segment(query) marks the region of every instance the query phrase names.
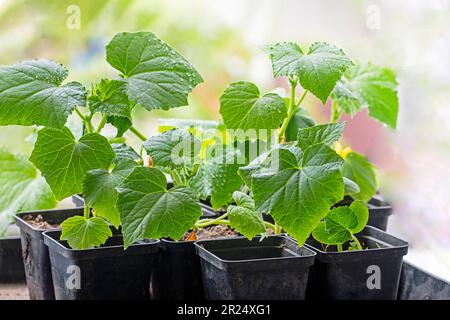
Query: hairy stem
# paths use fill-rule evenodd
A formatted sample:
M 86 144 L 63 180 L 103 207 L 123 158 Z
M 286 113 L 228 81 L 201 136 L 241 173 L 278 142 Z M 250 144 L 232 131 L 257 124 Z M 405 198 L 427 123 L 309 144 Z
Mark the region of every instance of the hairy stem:
M 90 217 L 90 209 L 89 207 L 85 202 L 84 207 L 84 215 L 85 219 L 89 219 Z
M 202 228 L 210 225 L 219 224 L 229 224 L 229 221 L 222 220 L 225 219 L 228 215 L 228 213 L 226 213 L 215 219 L 207 219 L 210 221 L 200 221 L 195 224 L 196 228 Z
M 343 251 L 342 244 L 337 244 L 337 250 L 338 252 L 342 252 Z
M 107 121 L 107 116 L 105 115 L 103 115 L 99 124 L 98 125 L 97 130 L 96 128 L 96 133 L 100 133 L 101 131 L 104 127 Z
M 294 80 L 289 83 L 291 84 L 290 97 L 287 115 L 282 124 L 279 134 L 279 142 L 285 141 L 284 140 L 285 136 L 285 132 L 292 116 L 295 110 L 295 98 L 296 94 L 295 93 L 298 82 L 298 78 L 297 76 Z
M 332 103 L 330 118 L 330 122 L 333 123 L 337 123 L 340 117 L 341 117 L 341 113 L 338 109 L 337 104 L 334 100 Z
M 133 126 L 128 129 L 140 139 L 140 140 L 145 141 L 147 140 L 146 136 L 143 134 Z
M 355 243 L 358 249 L 359 250 L 363 250 L 361 243 L 359 241 L 356 236 L 352 235 L 352 239 Z

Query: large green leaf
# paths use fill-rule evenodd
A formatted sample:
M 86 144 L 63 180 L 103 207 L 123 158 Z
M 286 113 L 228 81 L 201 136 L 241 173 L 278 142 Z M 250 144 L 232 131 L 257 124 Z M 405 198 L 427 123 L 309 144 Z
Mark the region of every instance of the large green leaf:
M 176 168 L 185 165 L 193 165 L 201 148 L 201 142 L 190 133 L 188 131 L 180 129 L 172 129 L 151 137 L 142 144 L 149 156 L 151 156 L 154 165 L 171 168 Z
M 333 89 L 346 70 L 352 63 L 342 50 L 332 45 L 322 42 L 317 42 L 311 45 L 307 54 L 304 54 L 300 47 L 294 43 L 277 43 L 268 49 L 272 63 L 274 76 L 298 76 L 301 84 L 303 88 L 310 91 L 324 103 L 327 99 Z
M 109 166 L 115 155 L 111 147 L 106 138 L 96 133 L 89 133 L 85 135 L 77 141 L 68 128 L 64 127 L 62 129 L 46 128 L 40 130 L 30 160 L 42 173 L 57 199 L 60 200 L 72 195 L 82 192 L 82 183 L 85 173 L 92 169 L 108 169 Z
M 100 112 L 101 113 L 108 116 L 114 116 L 126 118 L 131 118 L 131 109 L 129 100 L 127 94 L 127 83 L 119 80 L 114 80 L 102 79 L 95 87 L 92 93 L 88 98 L 89 107 L 92 113 Z
M 6 214 L 8 217 L 17 212 L 33 210 L 48 209 L 55 207 L 57 202 L 50 188 L 43 177 L 41 176 L 33 165 L 23 157 L 10 153 L 4 149 L 0 148 L 0 214 Z
M 242 184 L 242 180 L 238 174 L 239 164 L 237 161 L 237 157 L 239 157 L 239 151 L 229 146 L 223 146 L 224 153 L 220 153 L 216 155 L 209 156 L 200 163 L 197 173 L 189 182 L 190 187 L 196 192 L 200 199 L 205 200 L 210 197 L 211 199 L 211 204 L 214 209 L 219 209 L 220 207 L 228 205 L 232 198 L 233 192 L 239 190 Z
M 256 205 L 258 210 L 265 213 L 271 213 L 276 222 L 302 245 L 320 221 L 328 213 L 330 206 L 343 199 L 344 189 L 343 178 L 340 171 L 342 160 L 335 152 L 326 145 L 322 143 L 310 146 L 303 151 L 297 147 L 281 148 L 272 151 L 270 155 L 272 162 L 278 160 L 278 166 L 264 167 L 264 170 L 253 172 L 252 177 L 252 188 Z
M 345 157 L 343 166 L 342 167 L 343 176 L 355 182 L 359 187 L 360 191 L 357 193 L 352 193 L 351 195 L 354 199 L 359 200 L 366 202 L 370 200 L 375 194 L 377 190 L 377 182 L 375 168 L 364 156 L 359 154 L 355 152 L 351 152 Z
M 112 235 L 111 229 L 106 221 L 99 217 L 94 217 L 87 219 L 82 216 L 76 216 L 66 219 L 61 225 L 62 231 L 61 236 L 61 240 L 67 240 L 67 241 L 71 248 L 78 250 L 87 249 L 97 247 L 105 243 L 108 238 Z
M 257 235 L 265 232 L 266 230 L 264 225 L 264 221 L 261 213 L 256 211 L 254 201 L 247 195 L 241 192 L 236 191 L 233 195 L 236 205 L 229 205 L 227 211 L 229 215 L 230 226 L 246 237 L 250 240 Z
M 198 199 L 192 191 L 186 187 L 175 187 L 167 190 L 167 182 L 165 176 L 159 169 L 144 167 L 136 167 L 117 189 L 119 193 L 117 204 L 120 214 L 125 247 L 127 247 L 134 242 L 146 238 L 155 238 L 168 237 L 178 240 L 191 228 L 202 214 Z
M 333 100 L 337 102 L 339 107 L 348 114 L 354 114 L 362 108 L 367 106 L 370 116 L 394 128 L 396 127 L 398 110 L 397 82 L 394 74 L 391 70 L 368 63 L 363 65 L 359 64 L 353 66 L 347 69 L 339 85 L 335 89 L 332 94 Z
M 149 32 L 127 33 L 118 33 L 106 47 L 107 60 L 113 67 L 121 72 L 124 80 L 128 85 L 127 91 L 129 99 L 149 110 L 158 109 L 162 109 L 166 110 L 175 107 L 187 105 L 187 96 L 195 86 L 203 81 L 200 75 L 188 61 L 172 48 L 153 34 Z
M 227 128 L 232 129 L 273 129 L 278 128 L 287 114 L 287 108 L 283 99 L 277 93 L 268 93 L 262 96 L 257 86 L 252 83 L 243 81 L 233 83 L 225 90 L 220 99 L 220 112 Z
M 25 61 L 9 66 L 0 67 L 0 125 L 40 125 L 59 128 L 63 127 L 66 122 L 67 118 L 72 112 L 76 106 L 84 106 L 86 103 L 86 95 L 85 88 L 80 84 L 76 82 L 71 82 L 61 86 L 68 74 L 67 70 L 61 65 L 49 60 L 35 60 Z
M 339 140 L 343 133 L 345 124 L 344 122 L 335 124 L 334 123 L 314 126 L 301 129 L 299 129 L 297 138 L 299 147 L 303 149 L 311 145 L 319 143 L 323 143 L 329 146 L 335 142 Z
M 83 182 L 83 195 L 86 203 L 95 210 L 95 214 L 106 219 L 116 227 L 120 226 L 120 215 L 116 205 L 118 194 L 116 189 L 131 172 L 137 164 L 133 160 L 123 159 L 118 162 L 110 172 L 102 169 L 95 169 L 87 172 Z

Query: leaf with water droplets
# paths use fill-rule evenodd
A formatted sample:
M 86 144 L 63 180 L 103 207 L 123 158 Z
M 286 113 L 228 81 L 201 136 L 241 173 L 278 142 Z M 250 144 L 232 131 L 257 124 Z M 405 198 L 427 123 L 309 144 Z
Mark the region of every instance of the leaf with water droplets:
M 60 128 L 64 126 L 68 117 L 72 112 L 76 106 L 85 106 L 86 102 L 86 94 L 85 89 L 80 83 L 72 82 L 62 85 L 68 74 L 67 70 L 61 65 L 49 60 L 40 59 L 20 62 L 13 65 L 0 67 L 0 125 L 39 125 Z
M 187 105 L 187 96 L 195 86 L 203 81 L 200 75 L 185 58 L 151 32 L 144 32 L 130 33 L 124 32 L 116 35 L 106 47 L 107 61 L 116 69 L 122 73 L 123 79 L 128 85 L 127 91 L 129 99 L 149 110 L 158 109 L 167 110 L 171 108 Z
M 257 86 L 252 83 L 243 81 L 233 83 L 225 90 L 220 99 L 220 112 L 227 128 L 234 129 L 274 129 L 279 127 L 287 115 L 287 108 L 283 98 L 275 93 L 268 93 L 262 96 Z

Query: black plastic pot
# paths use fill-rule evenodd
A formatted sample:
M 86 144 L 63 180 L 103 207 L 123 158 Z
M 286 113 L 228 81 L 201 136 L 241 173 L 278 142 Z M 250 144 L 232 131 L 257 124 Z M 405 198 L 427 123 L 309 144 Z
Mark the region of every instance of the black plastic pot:
M 21 246 L 20 237 L 8 237 L 0 238 L 0 283 L 22 283 L 26 281 L 25 276 L 25 272 L 21 254 Z
M 367 206 L 369 210 L 369 219 L 367 224 L 374 227 L 384 231 L 388 230 L 387 229 L 388 219 L 392 212 L 392 206 L 388 203 L 378 194 L 373 197 L 367 202 Z M 343 200 L 335 205 L 336 206 L 349 205 L 353 202 L 352 197 L 346 196 Z
M 159 247 L 160 247 L 158 258 L 158 262 L 155 274 L 156 282 L 153 283 L 152 290 L 152 298 L 167 300 L 204 300 L 204 295 L 201 268 L 199 258 L 196 253 L 193 241 L 174 241 L 167 239 L 161 239 Z
M 311 270 L 307 295 L 308 299 L 356 300 L 395 300 L 397 296 L 403 257 L 407 253 L 408 243 L 371 226 L 367 226 L 362 232 L 356 235 L 362 246 L 367 249 L 360 251 L 349 251 L 337 252 L 335 246 L 330 246 L 326 253 L 322 248 L 321 244 L 312 239 L 307 241 L 307 246 L 317 252 L 316 260 Z
M 381 230 L 386 231 L 389 217 L 392 213 L 392 206 L 388 203 L 379 195 L 375 195 L 367 204 L 369 211 L 369 216 L 368 225 L 372 226 Z
M 49 249 L 55 296 L 57 300 L 139 300 L 150 299 L 150 286 L 154 257 L 157 253 L 159 240 L 148 240 L 137 243 L 124 250 L 122 235 L 111 227 L 113 235 L 103 247 L 83 250 L 74 250 L 69 248 L 66 242 L 59 240 L 61 231 L 48 231 L 44 233 L 44 240 Z
M 251 242 L 243 237 L 199 241 L 195 242 L 197 253 L 201 259 L 202 273 L 206 299 L 232 300 L 237 299 L 279 300 L 290 299 L 304 299 L 308 278 L 309 270 L 314 261 L 315 253 L 307 248 L 298 247 L 297 243 L 288 237 L 280 235 L 274 235 L 262 240 L 256 236 Z
M 50 261 L 47 247 L 44 243 L 43 234 L 44 230 L 35 228 L 28 223 L 23 218 L 29 214 L 34 218 L 40 215 L 50 224 L 59 224 L 68 218 L 77 215 L 83 215 L 83 208 L 77 208 L 73 209 L 49 210 L 26 212 L 16 214 L 16 223 L 19 227 L 21 231 L 22 256 L 25 269 L 26 279 L 30 297 L 31 300 L 54 300 L 54 293 L 51 270 Z
M 82 196 L 80 195 L 73 195 L 72 198 L 72 203 L 77 207 L 84 207 L 84 200 Z
M 450 283 L 436 276 L 431 274 L 420 268 L 407 262 L 404 262 L 402 268 L 399 290 L 397 300 L 450 300 Z

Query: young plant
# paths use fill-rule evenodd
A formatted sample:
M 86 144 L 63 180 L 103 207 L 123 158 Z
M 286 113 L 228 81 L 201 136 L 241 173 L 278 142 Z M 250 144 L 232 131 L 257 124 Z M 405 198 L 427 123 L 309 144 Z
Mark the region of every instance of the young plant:
M 63 83 L 69 72 L 61 65 L 48 60 L 31 60 L 0 68 L 0 125 L 30 125 L 44 126 L 39 132 L 30 160 L 46 180 L 56 201 L 82 192 L 86 202 L 85 215 L 67 219 L 62 225 L 62 237 L 73 249 L 83 249 L 102 245 L 111 234 L 110 223 L 116 227 L 122 226 L 125 247 L 144 237 L 179 237 L 196 222 L 201 213 L 196 195 L 188 187 L 177 187 L 168 191 L 165 176 L 159 169 L 144 167 L 142 157 L 124 143 L 123 133 L 130 131 L 142 140 L 147 140 L 132 124 L 132 108 L 142 107 L 147 110 L 160 109 L 166 110 L 187 104 L 187 96 L 197 84 L 203 81 L 200 75 L 185 58 L 150 32 L 118 33 L 106 47 L 106 61 L 121 74 L 117 79 L 104 79 L 94 85 L 88 93 L 79 82 Z M 74 111 L 84 123 L 85 131 L 79 138 L 65 125 L 68 117 Z M 116 137 L 108 139 L 100 134 L 107 122 L 118 128 Z M 95 128 L 92 120 L 95 114 L 100 114 L 101 120 Z M 20 196 L 14 193 L 11 197 Z
M 278 129 L 278 145 L 273 146 L 268 152 L 262 154 L 247 165 L 240 168 L 239 172 L 254 197 L 256 211 L 271 214 L 276 222 L 275 231 L 285 230 L 302 245 L 323 220 L 331 220 L 342 211 L 348 210 L 347 217 L 353 212 L 354 207 L 332 211 L 331 218 L 327 218 L 332 206 L 343 199 L 344 195 L 351 195 L 354 199 L 369 200 L 376 191 L 376 182 L 373 167 L 364 157 L 347 149 L 339 148 L 338 141 L 343 133 L 344 123 L 337 123 L 342 113 L 353 115 L 365 107 L 369 108 L 369 115 L 395 128 L 398 107 L 395 78 L 392 72 L 370 64 L 367 68 L 352 62 L 343 51 L 332 45 L 323 42 L 313 43 L 306 54 L 297 44 L 289 42 L 272 45 L 267 50 L 271 59 L 274 77 L 285 76 L 289 78 L 290 92 L 289 98 L 285 99 L 274 93 L 260 94 L 260 90 L 253 83 L 240 81 L 230 84 L 221 97 L 220 113 L 227 128 L 246 130 Z M 314 121 L 301 106 L 308 93 L 312 93 L 324 104 L 330 96 L 333 100 L 332 114 L 330 124 L 316 125 Z M 352 234 L 359 232 L 352 224 L 347 231 Z M 303 89 L 301 96 L 297 98 L 297 89 L 300 85 Z M 354 206 L 360 208 L 360 202 L 355 202 Z M 324 226 L 332 225 L 331 221 Z
M 368 209 L 364 202 L 356 200 L 349 206 L 345 206 L 333 208 L 327 215 L 324 220 L 319 223 L 312 233 L 314 239 L 325 245 L 336 245 L 338 253 L 339 252 L 343 251 L 343 244 L 349 242 L 349 250 L 364 250 L 358 239 L 355 235 L 363 230 L 367 223 L 369 218 Z

